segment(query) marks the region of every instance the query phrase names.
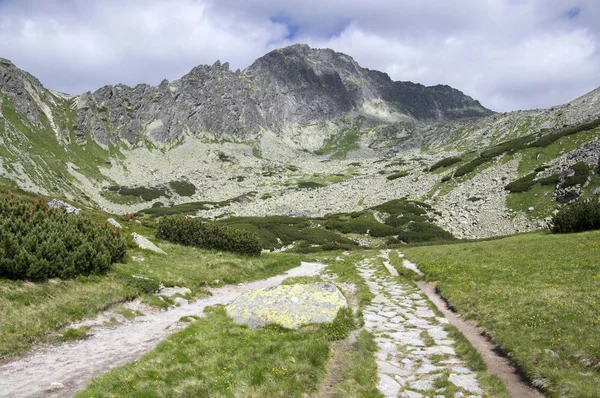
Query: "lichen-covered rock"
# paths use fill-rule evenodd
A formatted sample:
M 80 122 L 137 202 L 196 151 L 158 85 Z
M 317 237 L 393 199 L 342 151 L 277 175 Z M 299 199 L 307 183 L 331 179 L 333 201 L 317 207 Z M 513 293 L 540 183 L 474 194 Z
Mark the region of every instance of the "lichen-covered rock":
M 139 247 L 143 249 L 152 251 L 156 253 L 163 254 L 167 254 L 167 253 L 158 247 L 146 238 L 145 237 L 134 232 L 130 235 L 133 237 L 133 242 Z
M 335 285 L 328 283 L 314 283 L 310 284 L 303 284 L 283 285 L 255 290 L 241 295 L 226 307 L 226 313 L 233 319 L 235 323 L 248 325 L 249 327 L 254 328 L 268 324 L 277 324 L 287 328 L 296 329 L 303 325 L 313 323 L 329 323 L 334 319 L 339 309 L 347 307 L 347 302 L 345 298 Z
M 48 207 L 58 209 L 64 209 L 67 213 L 78 214 L 81 210 L 63 201 L 57 199 L 53 199 L 48 203 Z

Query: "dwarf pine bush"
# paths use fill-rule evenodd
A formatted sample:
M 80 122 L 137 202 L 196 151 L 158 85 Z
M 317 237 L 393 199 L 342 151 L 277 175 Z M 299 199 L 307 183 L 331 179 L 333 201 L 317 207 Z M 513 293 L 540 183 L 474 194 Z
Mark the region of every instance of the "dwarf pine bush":
M 569 233 L 600 229 L 600 202 L 595 199 L 585 201 L 581 201 L 564 208 L 555 215 L 552 219 L 551 231 L 554 233 Z
M 126 244 L 120 235 L 120 231 L 111 226 L 95 224 L 85 216 L 68 214 L 64 210 L 48 208 L 45 202 L 20 199 L 11 195 L 0 197 L 0 278 L 17 279 L 42 280 L 50 278 L 69 278 L 79 275 L 86 275 L 100 273 L 109 269 L 112 263 L 123 260 L 126 250 Z
M 190 218 L 178 215 L 164 217 L 159 223 L 158 228 L 157 237 L 171 242 L 188 246 L 193 246 L 208 249 L 212 249 L 232 252 L 247 255 L 260 255 L 262 248 L 261 240 L 257 234 L 241 230 L 234 229 L 219 225 L 206 223 L 198 219 Z

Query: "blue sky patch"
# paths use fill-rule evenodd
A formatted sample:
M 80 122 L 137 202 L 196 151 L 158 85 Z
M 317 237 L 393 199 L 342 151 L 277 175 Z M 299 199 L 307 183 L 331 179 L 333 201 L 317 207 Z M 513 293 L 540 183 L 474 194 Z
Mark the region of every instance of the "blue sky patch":
M 575 19 L 581 13 L 581 9 L 577 7 L 570 9 L 569 10 L 565 12 L 566 17 L 570 19 Z

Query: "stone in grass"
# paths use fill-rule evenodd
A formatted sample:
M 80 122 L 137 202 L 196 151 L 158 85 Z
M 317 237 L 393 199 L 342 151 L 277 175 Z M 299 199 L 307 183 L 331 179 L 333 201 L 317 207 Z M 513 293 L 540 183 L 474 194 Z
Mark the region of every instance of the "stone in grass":
M 61 200 L 55 199 L 51 199 L 48 204 L 48 207 L 58 209 L 64 209 L 67 213 L 78 214 L 81 210 Z
M 177 306 L 183 306 L 188 305 L 189 301 L 185 299 L 180 297 L 176 297 L 174 300 L 174 304 Z
M 345 298 L 335 285 L 328 283 L 318 282 L 320 283 L 283 285 L 250 291 L 238 297 L 226 307 L 226 313 L 232 318 L 235 323 L 248 325 L 251 329 L 269 324 L 277 324 L 286 328 L 296 329 L 306 324 L 315 323 L 329 323 L 335 318 L 339 309 L 347 307 L 347 303 Z
M 167 254 L 163 250 L 158 247 L 146 238 L 145 237 L 134 232 L 131 235 L 135 244 L 142 249 L 153 251 L 153 252 L 161 254 Z
M 122 229 L 122 226 L 113 218 L 108 218 L 107 221 L 109 223 L 115 227 L 115 228 Z
M 177 295 L 184 296 L 191 294 L 191 290 L 188 288 L 175 286 L 173 287 L 160 287 L 157 293 L 156 294 L 160 296 L 168 297 L 172 297 Z

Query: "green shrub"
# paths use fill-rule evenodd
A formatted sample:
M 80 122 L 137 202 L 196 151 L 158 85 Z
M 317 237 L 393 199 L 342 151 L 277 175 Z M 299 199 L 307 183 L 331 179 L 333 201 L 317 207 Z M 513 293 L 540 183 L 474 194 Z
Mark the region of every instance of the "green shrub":
M 188 197 L 193 195 L 196 193 L 196 189 L 195 185 L 189 182 L 185 181 L 170 181 L 169 184 L 170 188 L 174 190 L 178 195 Z
M 489 161 L 491 159 L 487 159 L 482 157 L 479 157 L 460 167 L 455 171 L 454 176 L 455 178 L 460 177 L 467 174 L 472 171 L 477 167 Z
M 324 186 L 325 185 L 316 182 L 308 181 L 300 181 L 298 184 L 298 188 L 305 189 L 311 189 L 320 188 Z
M 112 263 L 123 260 L 126 250 L 126 245 L 118 230 L 111 226 L 94 224 L 90 219 L 82 215 L 67 214 L 64 210 L 49 209 L 44 201 L 35 202 L 10 196 L 0 196 L 0 277 L 14 279 L 44 280 L 50 278 L 71 278 L 76 276 L 100 273 L 109 269 Z
M 440 168 L 443 168 L 451 166 L 461 161 L 463 159 L 460 157 L 447 157 L 437 162 L 428 169 L 429 172 L 432 172 Z
M 505 190 L 507 190 L 513 193 L 526 192 L 535 184 L 534 180 L 536 176 L 538 174 L 534 172 L 512 182 L 505 186 Z
M 407 171 L 397 171 L 399 172 L 395 172 L 387 177 L 388 180 L 393 180 L 404 177 L 409 175 L 409 172 Z
M 165 217 L 161 220 L 158 225 L 157 237 L 171 242 L 188 246 L 193 246 L 202 248 L 226 251 L 248 255 L 260 255 L 262 248 L 261 241 L 257 234 L 241 230 L 230 228 L 220 225 L 206 223 L 197 219 L 176 215 Z
M 552 218 L 551 231 L 554 233 L 569 233 L 600 229 L 600 204 L 597 198 L 592 200 L 578 202 L 562 209 Z
M 121 195 L 126 196 L 130 196 L 139 197 L 145 201 L 152 201 L 161 197 L 162 196 L 166 197 L 170 197 L 170 196 L 165 188 L 159 188 L 151 187 L 153 188 L 141 187 L 133 187 L 117 186 L 109 187 L 109 191 L 113 192 L 117 192 Z
M 560 173 L 556 173 L 546 177 L 541 178 L 537 180 L 536 181 L 536 182 L 543 186 L 553 186 L 557 184 L 560 179 L 561 174 Z
M 559 139 L 564 137 L 584 131 L 590 130 L 596 128 L 600 126 L 600 119 L 597 119 L 591 122 L 585 123 L 572 127 L 560 130 L 546 135 L 532 142 L 529 146 L 534 147 L 546 147 L 550 145 Z
M 588 177 L 590 172 L 589 168 L 585 162 L 578 162 L 571 167 L 575 172 L 575 174 L 565 179 L 564 187 L 568 187 L 576 185 L 584 185 Z
M 527 148 L 530 143 L 535 140 L 536 136 L 532 135 L 522 137 L 504 142 L 488 149 L 484 151 L 480 154 L 480 157 L 490 160 L 495 157 L 499 156 L 506 153 L 513 153 L 521 149 Z

